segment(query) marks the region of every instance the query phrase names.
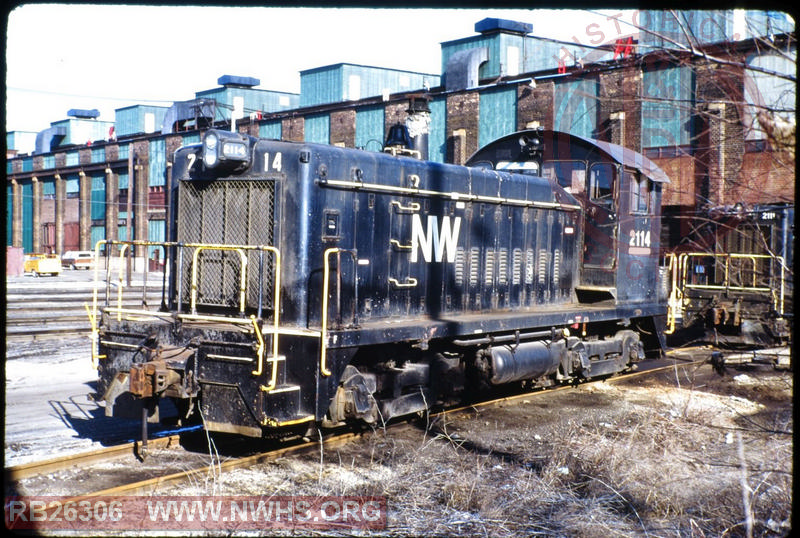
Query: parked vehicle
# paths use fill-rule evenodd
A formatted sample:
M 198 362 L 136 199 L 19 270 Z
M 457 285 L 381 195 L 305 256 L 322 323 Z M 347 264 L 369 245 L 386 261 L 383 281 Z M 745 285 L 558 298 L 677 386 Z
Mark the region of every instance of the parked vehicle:
M 61 267 L 68 267 L 71 269 L 90 269 L 94 267 L 94 253 L 91 251 L 68 251 L 61 257 Z
M 34 253 L 24 256 L 24 273 L 31 273 L 36 276 L 47 274 L 54 276 L 60 275 L 61 269 L 61 263 L 58 254 Z

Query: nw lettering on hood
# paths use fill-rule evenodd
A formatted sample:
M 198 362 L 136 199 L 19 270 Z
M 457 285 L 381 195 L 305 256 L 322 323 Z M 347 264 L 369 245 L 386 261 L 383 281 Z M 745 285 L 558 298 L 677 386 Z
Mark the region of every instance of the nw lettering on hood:
M 435 215 L 427 215 L 427 228 L 423 229 L 422 219 L 419 214 L 414 214 L 412 222 L 412 247 L 411 262 L 416 263 L 419 259 L 419 250 L 422 250 L 423 259 L 428 263 L 432 261 L 441 262 L 446 252 L 448 263 L 454 263 L 460 229 L 461 217 L 453 217 L 452 224 L 449 216 L 442 217 L 441 227 Z

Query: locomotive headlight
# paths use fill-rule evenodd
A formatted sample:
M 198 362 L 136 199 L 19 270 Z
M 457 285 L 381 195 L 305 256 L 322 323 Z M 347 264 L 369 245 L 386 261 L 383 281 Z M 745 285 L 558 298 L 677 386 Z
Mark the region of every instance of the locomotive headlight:
M 206 167 L 212 168 L 218 164 L 218 136 L 213 132 L 209 132 L 204 139 L 203 150 L 203 160 Z
M 544 132 L 543 128 L 539 127 L 534 130 L 530 130 L 521 135 L 518 141 L 522 151 L 535 160 L 541 160 L 543 156 L 544 146 Z
M 205 167 L 210 169 L 218 167 L 235 168 L 245 165 L 250 162 L 250 149 L 249 142 L 246 136 L 237 133 L 213 130 L 209 130 L 206 134 L 203 143 L 203 160 Z
M 536 155 L 542 153 L 542 143 L 541 139 L 537 136 L 526 136 L 524 135 L 520 137 L 519 142 L 520 146 L 530 155 Z

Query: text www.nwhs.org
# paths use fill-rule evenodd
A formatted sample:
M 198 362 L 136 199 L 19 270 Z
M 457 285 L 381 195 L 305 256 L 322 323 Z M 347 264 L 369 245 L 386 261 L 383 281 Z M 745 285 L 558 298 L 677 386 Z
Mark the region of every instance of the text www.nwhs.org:
M 38 497 L 12 497 L 5 500 L 5 522 L 8 529 L 71 529 L 94 530 L 130 529 L 149 530 L 190 529 L 247 529 L 292 528 L 324 529 L 328 528 L 385 529 L 387 522 L 386 509 L 387 505 L 385 497 L 335 496 L 323 497 L 301 496 L 266 497 L 262 496 L 194 497 L 92 497 L 80 499 L 42 496 Z

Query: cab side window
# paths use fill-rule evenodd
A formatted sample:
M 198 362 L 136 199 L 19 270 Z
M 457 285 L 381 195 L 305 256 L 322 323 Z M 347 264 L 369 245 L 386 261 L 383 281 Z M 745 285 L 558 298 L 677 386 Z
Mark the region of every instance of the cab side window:
M 593 202 L 610 206 L 613 205 L 614 186 L 616 177 L 616 166 L 610 163 L 595 163 L 590 167 L 589 182 L 589 197 Z
M 651 185 L 649 180 L 645 177 L 638 173 L 625 172 L 628 177 L 631 191 L 631 213 L 648 214 L 652 213 L 652 204 Z

